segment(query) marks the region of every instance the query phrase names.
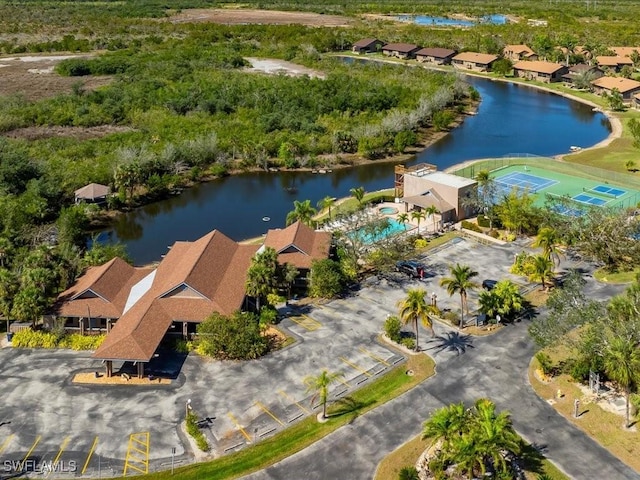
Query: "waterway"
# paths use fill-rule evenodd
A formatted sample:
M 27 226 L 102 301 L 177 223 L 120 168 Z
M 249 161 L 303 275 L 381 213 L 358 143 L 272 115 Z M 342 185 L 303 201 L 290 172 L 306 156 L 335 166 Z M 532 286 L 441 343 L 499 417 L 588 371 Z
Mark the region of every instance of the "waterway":
M 214 229 L 218 229 L 236 241 L 261 235 L 268 229 L 283 227 L 287 213 L 292 210 L 293 201 L 310 199 L 314 205 L 324 196 L 347 197 L 351 188 L 361 186 L 370 191 L 393 187 L 393 163 L 375 163 L 324 174 L 313 174 L 309 172 L 248 173 L 223 178 L 185 190 L 181 195 L 146 206 L 121 216 L 112 228 L 104 232 L 103 238 L 123 242 L 136 265 L 158 260 L 175 241 L 196 239 Z M 425 162 L 437 165 L 441 169 L 472 159 L 503 156 L 514 153 L 523 153 L 550 156 L 569 152 L 570 146 L 589 147 L 605 139 L 612 130 L 608 120 L 602 113 L 592 111 L 591 107 L 560 96 L 520 85 L 469 77 L 468 81 L 480 92 L 482 100 L 476 115 L 467 117 L 463 124 L 439 141 L 426 149 L 407 165 Z M 291 194 L 291 185 L 298 190 Z M 264 223 L 263 216 L 271 219 Z

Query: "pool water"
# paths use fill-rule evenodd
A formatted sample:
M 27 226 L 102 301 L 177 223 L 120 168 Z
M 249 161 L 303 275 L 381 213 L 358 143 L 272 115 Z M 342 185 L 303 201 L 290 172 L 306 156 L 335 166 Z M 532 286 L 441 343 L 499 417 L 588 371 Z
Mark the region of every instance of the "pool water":
M 374 234 L 367 232 L 365 228 L 362 228 L 350 234 L 360 237 L 365 244 L 372 244 L 389 237 L 407 231 L 409 226 L 406 229 L 404 224 L 394 219 L 387 219 L 387 228 Z
M 398 213 L 398 209 L 394 207 L 381 207 L 379 210 L 380 213 L 386 215 L 391 215 L 396 214 Z

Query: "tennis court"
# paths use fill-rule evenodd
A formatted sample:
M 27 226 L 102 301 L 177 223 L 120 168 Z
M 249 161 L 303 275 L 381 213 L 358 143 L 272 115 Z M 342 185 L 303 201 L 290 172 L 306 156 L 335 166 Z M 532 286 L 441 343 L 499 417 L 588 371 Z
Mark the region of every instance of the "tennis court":
M 532 165 L 511 165 L 492 170 L 491 177 L 495 180 L 499 196 L 510 193 L 514 188 L 520 192 L 527 192 L 533 195 L 535 205 L 543 206 L 547 197 L 564 198 L 570 203 L 558 210 L 569 215 L 578 215 L 586 207 L 598 207 L 611 208 L 636 207 L 640 200 L 640 189 L 636 190 L 609 183 L 600 179 L 593 179 L 580 177 L 580 166 L 576 164 L 576 175 L 561 173 Z

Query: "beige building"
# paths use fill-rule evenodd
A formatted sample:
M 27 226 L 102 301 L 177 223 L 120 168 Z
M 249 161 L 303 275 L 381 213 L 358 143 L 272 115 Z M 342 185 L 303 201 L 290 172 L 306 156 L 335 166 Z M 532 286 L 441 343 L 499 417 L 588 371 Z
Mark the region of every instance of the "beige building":
M 483 72 L 490 71 L 492 65 L 499 57 L 495 55 L 472 52 L 462 52 L 452 58 L 452 63 L 455 68 Z
M 564 74 L 568 72 L 568 68 L 561 64 L 543 61 L 518 61 L 513 67 L 514 76 L 520 78 L 548 83 L 556 82 L 560 82 Z
M 533 61 L 538 60 L 538 56 L 531 48 L 526 45 L 506 45 L 503 49 L 503 56 L 511 61 L 516 62 L 523 60 Z
M 603 93 L 611 94 L 616 89 L 621 95 L 624 103 L 628 104 L 632 102 L 632 99 L 635 94 L 640 93 L 640 82 L 630 79 L 618 77 L 612 77 L 604 76 L 591 82 L 595 93 L 599 95 L 603 95 Z

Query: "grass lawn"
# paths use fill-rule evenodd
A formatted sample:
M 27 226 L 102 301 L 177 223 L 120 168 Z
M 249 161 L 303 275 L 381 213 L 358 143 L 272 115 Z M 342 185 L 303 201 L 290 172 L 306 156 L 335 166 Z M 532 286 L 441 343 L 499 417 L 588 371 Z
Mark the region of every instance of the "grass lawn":
M 532 359 L 529 370 L 529 381 L 536 392 L 542 399 L 554 401 L 553 407 L 569 421 L 585 432 L 615 456 L 635 470 L 640 472 L 640 432 L 622 429 L 624 418 L 621 416 L 608 411 L 584 397 L 582 392 L 569 376 L 564 374 L 554 377 L 548 382 L 543 382 L 539 380 L 535 372 L 539 365 L 536 359 Z M 569 353 L 565 348 L 546 351 L 555 363 L 567 357 Z M 573 417 L 574 401 L 577 397 L 581 402 L 581 415 L 577 419 Z M 556 395 L 559 389 L 564 396 L 558 399 Z
M 638 274 L 640 274 L 640 268 L 637 268 L 631 271 L 623 272 L 619 272 L 611 273 L 602 268 L 598 268 L 594 273 L 594 278 L 601 282 L 615 284 L 629 284 L 633 282 Z
M 430 439 L 422 439 L 422 435 L 418 435 L 407 442 L 397 449 L 392 452 L 383 459 L 378 466 L 374 480 L 393 480 L 398 479 L 399 472 L 404 467 L 415 465 L 418 459 L 431 442 Z M 523 454 L 525 475 L 528 480 L 535 480 L 538 475 L 544 474 L 548 475 L 551 480 L 568 480 L 568 477 L 562 473 L 559 469 L 530 445 L 526 445 Z
M 332 404 L 328 410 L 330 418 L 326 423 L 318 423 L 314 415 L 267 439 L 233 454 L 227 455 L 206 463 L 195 464 L 176 469 L 173 478 L 170 471 L 149 474 L 144 477 L 153 480 L 176 478 L 183 480 L 193 480 L 197 479 L 208 480 L 237 478 L 267 467 L 305 448 L 358 417 L 409 390 L 434 374 L 435 362 L 426 355 L 411 355 L 407 362 L 401 364 L 379 379 L 356 391 L 342 401 Z M 405 373 L 409 370 L 414 370 L 411 377 Z

